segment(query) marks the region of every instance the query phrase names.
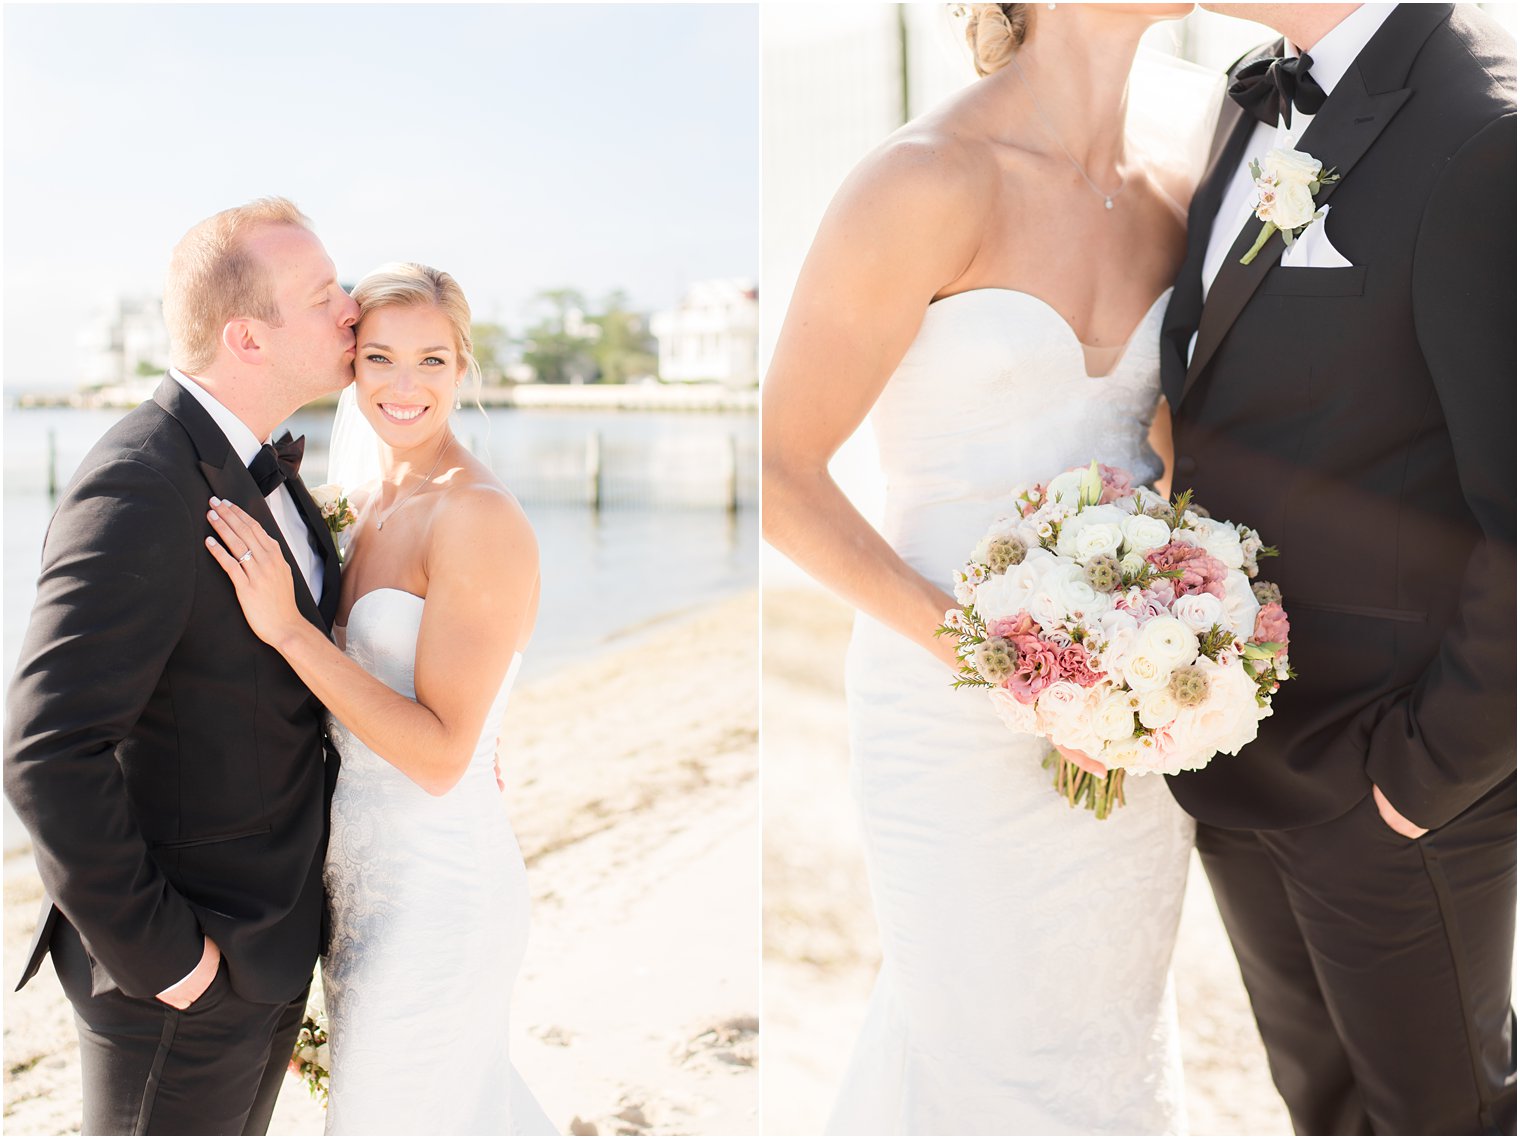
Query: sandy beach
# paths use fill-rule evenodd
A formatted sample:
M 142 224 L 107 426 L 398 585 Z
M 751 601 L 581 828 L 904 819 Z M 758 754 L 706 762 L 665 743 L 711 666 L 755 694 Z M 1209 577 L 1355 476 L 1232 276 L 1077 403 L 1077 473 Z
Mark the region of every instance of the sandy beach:
M 854 1041 L 880 958 L 854 812 L 846 785 L 848 754 L 842 687 L 843 658 L 852 614 L 842 603 L 811 587 L 765 589 L 763 643 L 765 769 L 763 786 L 765 903 L 763 1116 L 767 1135 L 817 1133 L 826 1118 Z M 1272 1086 L 1239 974 L 1204 875 L 1194 859 L 1174 961 L 1192 1134 L 1292 1134 L 1286 1111 Z
M 756 595 L 750 592 L 651 624 L 514 693 L 505 740 L 508 808 L 528 865 L 534 905 L 531 941 L 515 990 L 512 1032 L 513 1060 L 558 1129 L 567 1134 L 755 1134 L 758 1122 L 759 899 L 757 790 Z M 4 1131 L 15 1135 L 77 1134 L 80 1126 L 79 1073 L 72 1016 L 49 965 L 23 992 L 5 995 Z M 41 895 L 29 854 L 5 859 L 5 968 L 17 970 Z M 324 1115 L 301 1087 L 288 1078 L 269 1134 L 320 1135 Z

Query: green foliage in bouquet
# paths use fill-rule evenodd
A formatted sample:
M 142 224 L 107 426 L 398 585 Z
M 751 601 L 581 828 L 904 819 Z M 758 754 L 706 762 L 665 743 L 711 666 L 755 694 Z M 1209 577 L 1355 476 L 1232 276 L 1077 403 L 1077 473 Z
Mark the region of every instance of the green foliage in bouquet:
M 324 997 L 318 980 L 313 986 L 307 1009 L 288 1064 L 288 1070 L 304 1084 L 313 1098 L 325 1109 L 328 1103 L 329 1087 L 329 1049 Z

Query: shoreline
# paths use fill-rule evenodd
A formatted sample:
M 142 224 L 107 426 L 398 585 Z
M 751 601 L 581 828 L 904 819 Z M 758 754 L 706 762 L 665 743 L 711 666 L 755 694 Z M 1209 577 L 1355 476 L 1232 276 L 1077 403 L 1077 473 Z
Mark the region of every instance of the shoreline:
M 477 400 L 482 408 L 542 409 L 598 411 L 722 413 L 758 413 L 759 387 L 732 388 L 709 382 L 637 384 L 516 384 L 482 389 Z M 4 400 L 7 410 L 67 409 L 90 410 L 113 409 L 129 410 L 150 397 L 163 377 L 157 374 L 138 383 L 118 384 L 89 389 L 72 388 L 5 391 Z M 337 397 L 324 397 L 305 405 L 306 410 L 337 406 Z
M 561 1132 L 585 1134 L 753 1134 L 756 1130 L 759 982 L 755 948 L 759 941 L 758 714 L 754 677 L 758 593 L 753 588 L 631 628 L 630 638 L 521 686 L 514 694 L 503 739 L 508 810 L 526 862 L 533 905 L 532 933 L 514 991 L 511 1039 L 515 1065 Z M 49 963 L 23 991 L 5 996 L 4 1126 L 11 1134 L 73 1134 L 80 1127 L 78 1054 L 72 1019 Z M 5 950 L 13 966 L 27 945 L 42 890 L 28 859 L 6 852 Z M 287 1078 L 269 1134 L 320 1134 L 323 1113 L 298 1084 Z M 687 681 L 696 651 L 702 657 L 701 684 Z

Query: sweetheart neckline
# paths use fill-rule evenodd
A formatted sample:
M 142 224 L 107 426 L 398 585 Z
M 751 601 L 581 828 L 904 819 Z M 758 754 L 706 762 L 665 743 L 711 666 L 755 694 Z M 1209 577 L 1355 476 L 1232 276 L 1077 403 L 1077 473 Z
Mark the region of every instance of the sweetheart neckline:
M 424 603 L 426 602 L 426 597 L 395 587 L 381 586 L 364 593 L 351 604 L 348 615 L 349 620 L 342 624 L 334 623 L 334 628 L 346 631 L 352 622 L 353 614 L 361 602 L 378 593 L 385 592 L 398 593 Z M 514 649 L 514 658 L 521 658 L 523 654 L 521 649 Z
M 378 593 L 385 592 L 399 593 L 425 603 L 426 597 L 396 587 L 382 586 L 363 593 L 351 603 L 347 616 L 348 620 L 342 623 L 334 622 L 334 629 L 347 629 L 352 620 L 354 612 L 362 601 Z
M 929 309 L 955 299 L 977 293 L 1002 293 L 1024 298 L 1031 301 L 1051 314 L 1065 330 L 1083 358 L 1083 372 L 1089 380 L 1102 381 L 1113 379 L 1128 358 L 1137 336 L 1155 311 L 1158 305 L 1172 293 L 1174 287 L 1169 286 L 1156 297 L 1142 315 L 1125 341 L 1119 355 L 1108 372 L 1100 375 L 1093 375 L 1086 370 L 1086 356 L 1082 349 L 1095 346 L 1082 341 L 1066 318 L 1050 303 L 1037 295 L 1025 291 L 1002 286 L 984 286 L 955 293 L 930 301 Z

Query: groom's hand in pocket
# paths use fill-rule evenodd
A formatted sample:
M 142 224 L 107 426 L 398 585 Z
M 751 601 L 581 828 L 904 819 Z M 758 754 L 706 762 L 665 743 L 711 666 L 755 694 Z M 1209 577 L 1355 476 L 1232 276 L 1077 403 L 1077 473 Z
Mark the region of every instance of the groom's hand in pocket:
M 194 970 L 179 982 L 156 995 L 158 1000 L 180 1010 L 186 1009 L 202 996 L 215 978 L 219 968 L 221 957 L 219 947 L 206 935 L 201 959 Z
M 1380 815 L 1385 823 L 1398 834 L 1411 840 L 1419 838 L 1428 832 L 1428 828 L 1419 827 L 1400 813 L 1390 802 L 1379 788 L 1373 784 L 1373 797 Z

